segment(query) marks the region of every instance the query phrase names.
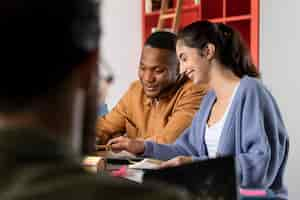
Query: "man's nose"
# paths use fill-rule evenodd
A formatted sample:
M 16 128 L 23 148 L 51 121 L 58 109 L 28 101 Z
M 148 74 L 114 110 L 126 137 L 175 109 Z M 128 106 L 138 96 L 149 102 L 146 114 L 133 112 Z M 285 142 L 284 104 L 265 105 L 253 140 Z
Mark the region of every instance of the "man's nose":
M 154 82 L 155 81 L 155 77 L 153 72 L 149 71 L 145 71 L 144 74 L 143 79 L 144 77 L 144 81 L 149 82 Z

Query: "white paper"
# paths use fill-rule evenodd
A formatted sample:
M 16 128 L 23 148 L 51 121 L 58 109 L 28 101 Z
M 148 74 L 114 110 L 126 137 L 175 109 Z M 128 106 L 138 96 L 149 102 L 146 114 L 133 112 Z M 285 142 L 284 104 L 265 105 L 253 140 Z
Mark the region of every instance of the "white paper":
M 133 154 L 132 154 L 129 152 L 123 150 L 123 151 L 116 153 L 112 151 L 108 151 L 106 155 L 106 157 L 111 158 L 125 158 L 132 159 L 130 158 L 135 158 L 137 157 Z
M 83 158 L 82 165 L 87 166 L 97 166 L 98 162 L 102 159 L 104 158 L 100 156 L 87 156 Z
M 98 169 L 98 166 L 97 166 L 100 160 L 104 158 L 103 157 L 97 156 L 87 156 L 83 158 L 82 163 L 81 163 L 84 169 L 89 172 L 93 173 L 97 173 Z
M 134 164 L 129 165 L 129 168 L 134 169 L 158 169 L 162 161 L 151 159 L 146 158 L 148 159 L 143 159 L 143 160 Z
M 128 179 L 132 181 L 134 181 L 138 183 L 142 183 L 143 182 L 143 178 L 144 172 L 143 170 L 135 169 L 127 169 L 127 174 L 124 178 Z

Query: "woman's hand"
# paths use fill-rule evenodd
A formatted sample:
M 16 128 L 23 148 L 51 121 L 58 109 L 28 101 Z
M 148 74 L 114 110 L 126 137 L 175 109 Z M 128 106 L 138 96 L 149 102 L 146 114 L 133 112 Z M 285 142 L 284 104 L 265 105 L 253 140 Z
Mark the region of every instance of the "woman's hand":
M 179 156 L 169 160 L 162 163 L 159 168 L 161 169 L 170 167 L 174 167 L 189 163 L 193 162 L 192 161 L 192 157 L 184 156 Z
M 122 136 L 111 139 L 107 144 L 108 147 L 109 145 L 111 149 L 116 152 L 120 151 L 125 150 L 131 153 L 136 154 L 140 154 L 144 153 L 145 149 L 144 141 L 143 140 L 135 139 L 131 139 L 127 137 Z

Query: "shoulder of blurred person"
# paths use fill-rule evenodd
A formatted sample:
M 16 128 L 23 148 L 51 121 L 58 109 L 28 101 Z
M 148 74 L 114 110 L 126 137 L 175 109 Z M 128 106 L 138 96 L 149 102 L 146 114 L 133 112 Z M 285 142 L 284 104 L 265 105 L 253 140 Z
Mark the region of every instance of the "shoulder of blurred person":
M 58 141 L 49 135 L 45 135 L 46 131 L 41 129 L 15 128 L 10 128 L 5 130 L 0 130 L 0 145 L 2 150 L 0 153 L 1 159 L 0 172 L 1 176 L 0 185 L 1 190 L 0 195 L 0 199 L 20 199 L 24 200 L 29 199 L 61 199 L 66 198 L 74 200 L 77 199 L 97 199 L 101 198 L 118 199 L 177 199 L 179 200 L 190 199 L 190 196 L 183 190 L 164 185 L 162 191 L 162 186 L 157 185 L 139 184 L 119 178 L 114 178 L 103 173 L 96 175 L 86 173 L 80 165 L 78 157 L 70 152 L 66 152 L 64 146 L 65 144 Z
M 13 180 L 0 185 L 5 186 L 6 191 L 0 194 L 0 198 L 3 199 L 20 199 L 24 200 L 28 199 L 70 199 L 74 200 L 91 199 L 110 199 L 114 200 L 121 199 L 127 200 L 140 199 L 150 200 L 157 199 L 162 199 L 187 200 L 193 198 L 188 193 L 181 189 L 175 188 L 170 186 L 157 184 L 139 184 L 120 178 L 115 178 L 105 174 L 100 174 L 96 175 L 92 174 L 88 174 L 78 165 L 73 163 L 59 162 L 48 162 L 47 165 L 43 164 L 38 164 L 20 168 L 10 179 L 5 180 Z

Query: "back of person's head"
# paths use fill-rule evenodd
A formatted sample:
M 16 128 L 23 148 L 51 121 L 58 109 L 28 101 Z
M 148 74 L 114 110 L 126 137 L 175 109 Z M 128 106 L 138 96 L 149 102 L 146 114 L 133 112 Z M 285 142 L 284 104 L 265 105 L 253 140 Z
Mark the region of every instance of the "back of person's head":
M 5 0 L 1 0 L 0 5 L 0 77 L 0 112 L 7 112 L 15 110 L 19 110 L 31 102 L 33 98 L 48 95 L 51 91 L 55 91 L 58 86 L 69 76 L 74 68 L 82 63 L 90 53 L 96 51 L 98 44 L 99 29 L 98 18 L 98 8 L 92 0 Z
M 233 71 L 236 76 L 241 77 L 247 75 L 253 77 L 259 77 L 259 74 L 255 66 L 252 61 L 249 51 L 241 37 L 239 33 L 235 30 L 229 26 L 222 23 L 213 23 L 206 21 L 197 21 L 187 26 L 182 30 L 178 33 L 177 40 L 183 41 L 184 45 L 189 47 L 198 49 L 200 55 L 202 54 L 202 50 L 209 44 L 214 44 L 216 51 L 216 58 L 219 62 L 221 64 Z
M 176 52 L 176 35 L 173 33 L 165 31 L 159 31 L 152 33 L 147 39 L 144 45 L 145 46 L 149 46 L 153 48 L 165 49 L 169 50 L 173 52 Z

